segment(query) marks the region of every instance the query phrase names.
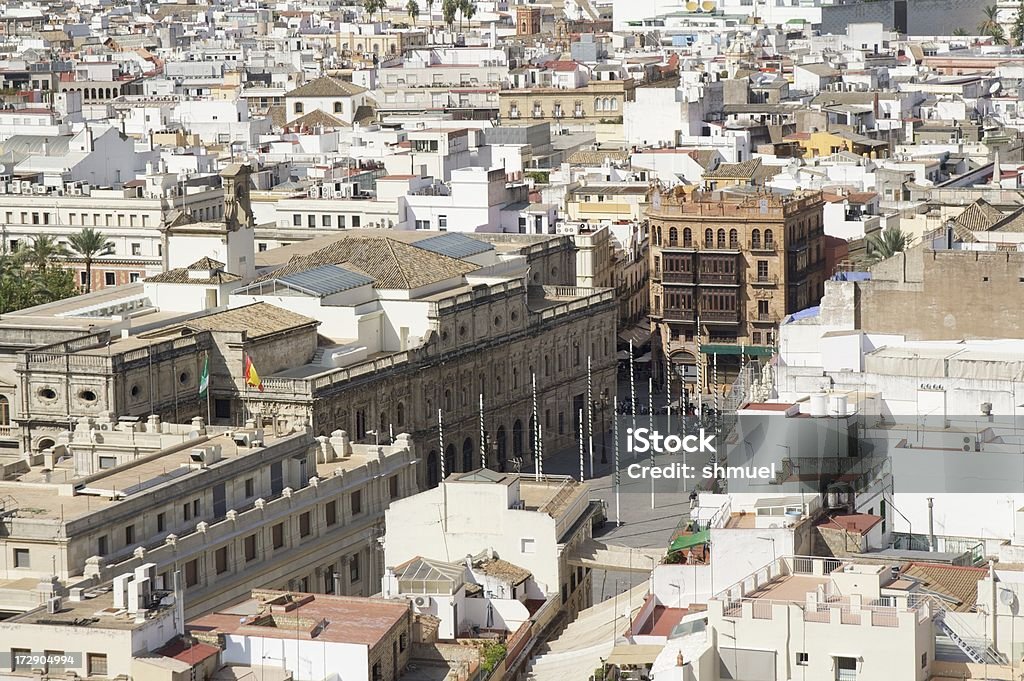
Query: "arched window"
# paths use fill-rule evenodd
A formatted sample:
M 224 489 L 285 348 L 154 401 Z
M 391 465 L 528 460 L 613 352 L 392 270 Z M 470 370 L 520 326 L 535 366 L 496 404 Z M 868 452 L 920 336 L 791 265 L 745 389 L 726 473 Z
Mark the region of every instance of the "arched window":
M 662 245 L 662 228 L 659 224 L 655 228 L 655 245 L 660 246 Z
M 0 425 L 6 426 L 10 425 L 10 405 L 8 397 L 0 394 Z
M 550 358 L 547 354 L 544 357 L 544 373 L 545 377 L 550 377 Z
M 512 447 L 513 457 L 521 457 L 523 452 L 523 427 L 521 420 L 517 419 L 513 424 L 512 433 Z
M 427 458 L 427 487 L 432 488 L 438 485 L 440 478 L 440 470 L 438 452 L 435 450 L 431 450 Z
M 454 444 L 449 444 L 445 449 L 445 468 L 444 473 L 446 476 L 451 474 L 454 470 L 456 457 L 456 448 Z
M 297 114 L 301 114 L 304 112 L 304 108 L 303 103 L 297 101 L 294 105 L 294 113 Z
M 535 419 L 531 416 L 528 423 L 528 436 L 529 450 L 531 455 L 535 453 L 537 448 L 537 435 Z
M 452 411 L 452 395 L 450 389 L 446 389 L 444 395 L 444 407 L 445 411 Z
M 767 248 L 773 245 L 773 233 L 771 229 L 766 229 L 764 232 L 764 243 Z
M 398 426 L 404 426 L 404 405 L 402 402 L 398 402 L 396 406 L 396 421 Z
M 686 227 L 683 231 L 683 247 L 692 247 L 692 232 L 691 228 Z
M 602 100 L 601 98 L 596 98 L 594 103 L 594 107 L 595 111 L 603 111 L 603 107 Z
M 719 229 L 717 232 L 717 248 L 726 248 L 726 233 L 724 229 Z
M 618 109 L 618 101 L 615 97 L 610 100 L 611 106 L 611 110 L 613 111 L 617 111 Z
M 474 446 L 472 438 L 467 437 L 464 441 L 462 449 L 463 458 L 462 463 L 462 471 L 466 472 L 474 469 L 473 454 L 474 456 Z
M 751 248 L 756 249 L 760 248 L 761 242 L 761 234 L 759 229 L 753 229 L 751 233 Z
M 678 245 L 678 231 L 676 227 L 671 227 L 669 230 L 669 246 L 674 246 Z
M 704 233 L 704 244 L 705 248 L 710 248 L 714 246 L 713 237 L 713 229 L 707 228 Z
M 733 249 L 739 249 L 738 236 L 738 231 L 735 229 L 731 229 L 729 233 L 729 247 Z
M 497 462 L 499 471 L 504 472 L 506 467 L 507 459 L 507 438 L 504 426 L 500 426 L 497 431 L 496 437 L 497 451 Z
M 333 109 L 334 113 L 343 113 L 343 103 L 341 102 L 335 102 L 333 106 Z

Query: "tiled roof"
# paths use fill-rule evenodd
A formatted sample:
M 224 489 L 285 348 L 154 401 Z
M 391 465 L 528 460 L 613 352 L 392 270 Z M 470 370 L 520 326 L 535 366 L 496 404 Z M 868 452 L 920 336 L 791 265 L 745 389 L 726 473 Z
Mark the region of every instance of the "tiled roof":
M 1024 207 L 1005 216 L 990 227 L 990 231 L 1009 232 L 1024 232 Z
M 493 559 L 489 560 L 485 560 L 478 564 L 474 569 L 485 575 L 500 579 L 510 584 L 515 585 L 521 584 L 531 577 L 532 573 L 528 570 L 507 561 L 500 559 Z
M 365 88 L 346 81 L 342 81 L 328 76 L 322 76 L 287 93 L 285 97 L 348 97 L 365 92 Z
M 173 269 L 147 278 L 146 282 L 157 283 L 198 284 L 221 284 L 235 282 L 242 278 L 238 275 L 223 271 L 224 264 L 209 257 L 205 257 L 186 267 Z M 211 276 L 205 277 L 197 277 L 189 272 L 202 272 L 209 271 Z
M 987 570 L 980 568 L 924 563 L 914 563 L 903 572 L 904 576 L 918 580 L 925 589 L 954 600 L 957 604 L 950 609 L 963 613 L 969 611 L 974 607 L 977 597 L 977 582 L 987 576 Z
M 972 231 L 988 231 L 994 225 L 1004 218 L 1004 214 L 983 199 L 978 199 L 964 210 L 954 221 Z
M 216 313 L 185 322 L 184 326 L 198 330 L 219 331 L 245 331 L 249 338 L 257 338 L 287 330 L 316 323 L 316 320 L 264 302 L 259 302 L 253 304 Z
M 595 166 L 599 166 L 603 164 L 606 158 L 615 163 L 620 163 L 629 159 L 629 152 L 617 150 L 598 151 L 590 150 L 578 150 L 569 156 L 567 160 L 572 165 Z
M 289 122 L 287 126 L 294 127 L 299 127 L 314 128 L 320 126 L 330 129 L 333 128 L 346 128 L 351 127 L 349 124 L 319 109 L 316 109 Z
M 272 125 L 276 128 L 283 128 L 287 123 L 287 115 L 286 108 L 282 105 L 274 105 L 267 107 L 265 116 L 270 119 Z
M 707 171 L 704 175 L 705 179 L 753 179 L 763 163 L 759 157 L 736 163 L 722 163 L 715 170 Z
M 478 266 L 407 244 L 388 237 L 344 237 L 319 250 L 304 256 L 296 256 L 284 266 L 256 280 L 279 279 L 290 274 L 307 271 L 325 265 L 352 265 L 358 270 L 373 278 L 375 288 L 392 289 L 407 289 L 416 288 L 454 277 L 459 277 L 475 270 Z

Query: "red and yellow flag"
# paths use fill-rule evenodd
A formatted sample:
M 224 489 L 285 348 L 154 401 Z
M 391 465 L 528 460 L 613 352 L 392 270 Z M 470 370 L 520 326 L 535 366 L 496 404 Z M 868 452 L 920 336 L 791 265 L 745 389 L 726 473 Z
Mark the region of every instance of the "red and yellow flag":
M 261 392 L 264 390 L 262 381 L 250 357 L 246 354 L 245 358 L 244 373 L 244 377 L 247 384 L 256 388 Z

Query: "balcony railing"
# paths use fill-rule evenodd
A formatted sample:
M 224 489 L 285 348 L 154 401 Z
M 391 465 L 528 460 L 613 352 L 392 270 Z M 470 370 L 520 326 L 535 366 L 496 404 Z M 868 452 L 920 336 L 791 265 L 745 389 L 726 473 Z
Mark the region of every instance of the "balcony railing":
M 686 321 L 691 322 L 695 321 L 696 315 L 694 310 L 665 309 L 662 316 L 664 320 L 681 321 Z
M 737 285 L 740 283 L 737 273 L 713 273 L 701 272 L 699 276 L 699 280 L 701 284 L 714 284 Z
M 694 283 L 695 279 L 693 272 L 663 272 L 661 275 L 661 279 L 663 283 L 679 283 L 690 284 Z
M 748 249 L 753 252 L 773 253 L 777 253 L 777 243 L 774 241 L 765 242 L 760 240 L 756 241 L 756 242 L 752 240 L 748 242 Z
M 739 323 L 739 311 L 703 310 L 700 313 L 700 318 L 702 322 L 721 323 Z
M 776 286 L 778 283 L 778 279 L 777 275 L 758 275 L 751 279 L 750 283 L 754 285 L 765 286 Z
M 14 436 L 15 431 L 16 427 L 11 425 L 0 425 L 0 438 L 10 438 Z
M 752 321 L 775 323 L 777 320 L 774 314 L 769 313 L 758 312 Z

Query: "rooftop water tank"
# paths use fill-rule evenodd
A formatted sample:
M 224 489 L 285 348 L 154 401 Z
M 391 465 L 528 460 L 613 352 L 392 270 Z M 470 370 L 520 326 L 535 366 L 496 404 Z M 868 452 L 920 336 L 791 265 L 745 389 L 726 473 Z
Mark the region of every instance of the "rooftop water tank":
M 817 393 L 810 396 L 810 413 L 812 417 L 818 418 L 827 416 L 827 395 L 824 393 Z
M 832 416 L 841 417 L 846 417 L 848 412 L 847 395 L 832 394 L 831 399 L 831 407 L 830 412 Z

